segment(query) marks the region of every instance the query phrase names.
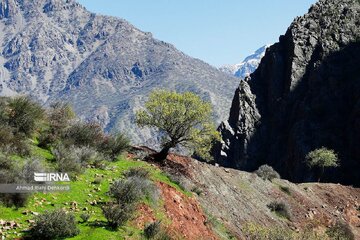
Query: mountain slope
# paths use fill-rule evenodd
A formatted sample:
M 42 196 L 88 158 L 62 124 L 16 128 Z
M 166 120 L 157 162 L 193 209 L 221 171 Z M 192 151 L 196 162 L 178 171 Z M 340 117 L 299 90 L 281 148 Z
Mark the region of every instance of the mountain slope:
M 310 232 L 324 233 L 328 227 L 332 226 L 338 221 L 346 221 L 357 240 L 360 236 L 359 200 L 360 194 L 360 189 L 336 184 L 327 184 L 313 183 L 295 184 L 283 179 L 264 180 L 255 174 L 216 166 L 200 162 L 190 158 L 171 154 L 164 170 L 185 188 L 197 193 L 196 198 L 208 216 L 208 225 L 212 226 L 213 230 L 225 239 L 245 239 L 245 235 L 250 232 L 248 227 L 252 228 L 258 238 L 247 235 L 248 239 L 328 239 L 325 237 L 311 238 Z M 270 210 L 268 205 L 274 202 L 281 202 L 288 206 L 289 220 Z M 282 238 L 270 237 L 271 238 L 259 237 L 265 229 L 277 229 Z M 291 230 L 301 233 L 309 231 L 307 236 L 291 238 L 284 237 Z
M 180 91 L 192 91 L 213 102 L 215 113 L 214 118 L 218 123 L 226 112 L 225 108 L 230 102 L 232 92 L 236 87 L 236 80 L 201 61 L 187 56 L 169 44 L 152 38 L 151 34 L 140 31 L 124 20 L 112 17 L 97 15 L 89 12 L 73 0 L 40 0 L 32 1 L 10 0 L 0 0 L 0 44 L 1 48 L 0 63 L 0 95 L 28 94 L 47 104 L 60 100 L 72 103 L 76 111 L 85 119 L 98 121 L 108 130 L 126 132 L 134 142 L 145 142 L 151 138 L 149 130 L 139 130 L 133 123 L 134 111 L 142 105 L 146 96 L 155 88 L 165 88 Z
M 254 72 L 260 63 L 261 60 L 265 54 L 266 50 L 270 45 L 265 45 L 257 50 L 252 54 L 247 57 L 240 63 L 233 65 L 226 65 L 222 67 L 219 68 L 220 71 L 230 74 L 243 79 L 244 78 Z
M 225 165 L 247 170 L 253 170 L 265 163 L 272 165 L 279 171 L 282 176 L 295 181 L 304 181 L 315 180 L 317 172 L 309 169 L 305 162 L 305 155 L 310 151 L 323 146 L 335 150 L 338 154 L 341 161 L 341 167 L 326 171 L 323 180 L 340 182 L 360 185 L 360 176 L 356 170 L 360 168 L 359 155 L 360 133 L 359 122 L 360 74 L 358 66 L 360 62 L 360 21 L 360 9 L 359 2 L 355 0 L 321 0 L 310 8 L 309 13 L 302 17 L 296 18 L 280 41 L 269 48 L 257 70 L 248 78 L 241 82 L 234 96 L 228 121 L 222 123 L 220 127 L 223 140 L 221 145 L 216 150 L 215 154 L 219 162 Z

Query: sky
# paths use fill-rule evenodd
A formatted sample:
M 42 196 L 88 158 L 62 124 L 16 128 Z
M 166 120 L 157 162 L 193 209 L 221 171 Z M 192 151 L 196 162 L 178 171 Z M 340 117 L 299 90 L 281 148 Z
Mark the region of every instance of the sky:
M 152 33 L 155 38 L 171 43 L 178 49 L 191 56 L 202 60 L 217 67 L 227 64 L 234 64 L 239 62 L 259 48 L 266 44 L 271 44 L 277 42 L 280 35 L 284 33 L 295 17 L 307 13 L 309 7 L 317 1 L 315 0 L 191 0 L 78 0 L 82 5 L 92 12 L 113 16 L 121 17 L 143 31 Z

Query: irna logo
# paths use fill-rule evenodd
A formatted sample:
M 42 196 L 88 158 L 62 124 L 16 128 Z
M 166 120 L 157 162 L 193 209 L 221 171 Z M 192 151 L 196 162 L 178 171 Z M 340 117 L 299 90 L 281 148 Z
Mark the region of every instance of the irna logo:
M 67 173 L 34 173 L 34 180 L 37 182 L 68 182 L 70 181 L 69 177 Z

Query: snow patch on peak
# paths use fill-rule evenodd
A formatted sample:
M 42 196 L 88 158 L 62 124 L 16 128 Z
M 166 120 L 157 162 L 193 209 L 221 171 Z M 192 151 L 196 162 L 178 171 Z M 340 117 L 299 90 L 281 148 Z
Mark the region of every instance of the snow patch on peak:
M 266 50 L 270 45 L 268 44 L 258 49 L 252 54 L 247 57 L 241 62 L 237 64 L 231 65 L 225 65 L 219 68 L 221 71 L 235 76 L 243 79 L 244 78 L 254 72 L 260 63 L 261 59 L 265 56 Z

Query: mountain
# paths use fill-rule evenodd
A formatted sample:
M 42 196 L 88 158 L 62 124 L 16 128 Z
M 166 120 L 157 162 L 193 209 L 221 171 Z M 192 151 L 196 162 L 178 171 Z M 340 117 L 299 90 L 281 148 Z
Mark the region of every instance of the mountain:
M 5 96 L 27 94 L 47 105 L 57 101 L 66 101 L 72 103 L 75 110 L 83 119 L 100 122 L 107 131 L 121 131 L 130 136 L 134 143 L 146 143 L 153 146 L 156 142 L 148 141 L 156 135 L 149 130 L 138 129 L 134 123 L 134 112 L 142 106 L 150 91 L 157 88 L 163 88 L 181 91 L 193 91 L 214 105 L 214 120 L 219 124 L 222 116 L 226 115 L 226 108 L 231 102 L 232 93 L 236 87 L 236 79 L 197 59 L 192 58 L 179 51 L 172 45 L 153 38 L 151 33 L 141 31 L 122 19 L 91 13 L 74 0 L 37 0 L 33 1 L 13 0 L 0 0 L 0 95 Z
M 219 128 L 222 135 L 222 143 L 215 148 L 214 154 L 218 162 L 224 165 L 251 171 L 256 169 L 263 164 L 270 164 L 284 177 L 297 182 L 315 180 L 316 170 L 309 169 L 305 162 L 305 157 L 308 152 L 321 147 L 332 149 L 338 154 L 340 161 L 340 167 L 325 170 L 323 181 L 333 181 L 348 184 L 360 185 L 360 176 L 357 171 L 360 167 L 359 151 L 360 139 L 360 51 L 360 5 L 358 0 L 321 0 L 310 8 L 308 13 L 301 17 L 297 17 L 288 29 L 285 35 L 279 37 L 279 41 L 269 48 L 256 71 L 247 78 L 241 81 L 233 99 L 228 120 L 222 123 Z
M 270 45 L 266 45 L 256 50 L 255 53 L 254 53 L 247 57 L 240 63 L 232 65 L 226 65 L 222 67 L 219 68 L 219 70 L 226 73 L 243 79 L 247 76 L 254 72 L 260 63 L 261 60 L 265 54 L 266 50 Z

